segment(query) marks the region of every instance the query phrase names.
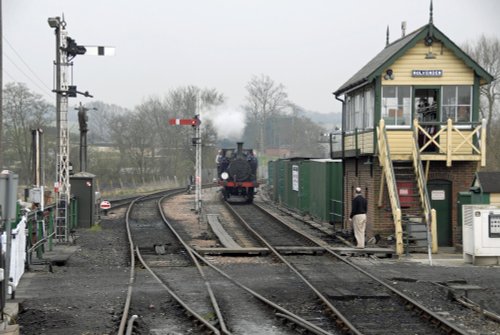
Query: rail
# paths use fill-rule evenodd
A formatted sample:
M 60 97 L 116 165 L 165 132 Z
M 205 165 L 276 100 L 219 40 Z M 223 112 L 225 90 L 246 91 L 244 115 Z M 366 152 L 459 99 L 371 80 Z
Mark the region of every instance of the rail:
M 466 125 L 462 124 L 454 124 L 452 120 L 448 119 L 446 123 L 419 123 L 417 119 L 414 120 L 414 131 L 417 135 L 421 135 L 424 143 L 418 151 L 423 154 L 429 146 L 434 145 L 440 154 L 445 155 L 447 167 L 451 166 L 454 159 L 463 159 L 464 155 L 463 153 L 464 149 L 470 149 L 470 155 L 478 155 L 482 166 L 486 166 L 486 146 L 484 142 L 487 137 L 486 130 L 486 120 L 484 119 L 479 123 L 471 123 Z M 438 127 L 441 128 L 436 132 L 430 131 L 431 128 Z M 440 137 L 446 138 L 445 144 L 439 142 Z M 477 142 L 474 144 L 474 136 L 477 136 Z M 453 136 L 455 132 L 458 136 Z M 457 142 L 456 138 L 460 139 Z
M 390 201 L 392 214 L 395 227 L 396 249 L 396 254 L 400 256 L 403 254 L 403 235 L 401 217 L 401 209 L 396 184 L 393 165 L 390 156 L 390 152 L 384 120 L 382 118 L 377 129 L 377 139 L 379 158 L 380 164 L 382 168 L 381 183 L 381 189 L 379 196 L 378 206 L 382 208 L 383 202 L 383 194 L 384 176 L 388 192 Z
M 227 279 L 240 288 L 250 294 L 263 303 L 271 307 L 277 311 L 275 314 L 277 316 L 283 317 L 289 321 L 294 323 L 303 328 L 306 329 L 313 334 L 320 335 L 329 335 L 330 333 L 316 326 L 310 322 L 291 312 L 277 304 L 269 300 L 260 294 L 246 286 L 229 275 L 213 264 L 204 257 L 197 252 L 191 248 L 192 253 L 202 262 L 209 267 L 218 273 L 223 277 Z
M 201 262 L 208 266 L 236 285 L 262 302 L 277 311 L 276 315 L 282 315 L 286 319 L 305 329 L 313 334 L 320 335 L 328 335 L 329 333 L 297 315 L 267 299 L 253 290 L 233 278 L 210 262 L 194 250 L 179 234 L 168 220 L 161 206 L 162 198 L 158 203 L 158 208 L 163 221 L 177 239 L 183 246 L 195 264 L 201 277 L 205 281 L 205 285 L 209 291 L 210 297 L 217 315 L 221 329 L 220 333 L 225 334 L 230 334 L 230 333 L 226 326 L 220 310 L 216 301 L 216 297 L 212 292 L 209 282 L 205 275 L 200 263 Z M 214 332 L 214 333 L 218 334 L 217 328 Z
M 325 250 L 329 255 L 353 268 L 381 285 L 402 299 L 405 303 L 407 309 L 413 309 L 423 319 L 432 320 L 431 323 L 435 325 L 437 329 L 441 329 L 444 333 L 449 334 L 465 335 L 467 333 L 441 316 L 404 293 L 382 279 L 369 272 L 362 267 L 352 262 L 346 257 L 342 256 L 338 252 L 334 251 L 328 243 L 301 231 L 285 221 L 282 217 L 277 216 L 267 210 L 262 206 L 254 204 L 254 205 L 267 213 L 276 220 L 307 239 Z M 352 334 L 356 334 L 360 331 L 354 328 L 350 328 L 351 324 L 349 321 L 348 323 L 344 323 L 344 326 L 348 326 L 349 330 L 345 333 Z M 338 319 L 337 324 L 342 325 L 343 319 Z
M 177 194 L 184 192 L 184 190 L 177 192 L 173 191 L 160 198 L 157 203 L 160 215 L 165 224 L 175 237 L 183 246 L 195 264 L 207 290 L 211 302 L 218 320 L 217 327 L 208 321 L 189 306 L 157 276 L 151 268 L 147 264 L 142 257 L 138 246 L 134 244 L 128 222 L 128 217 L 131 207 L 127 210 L 127 232 L 131 249 L 134 249 L 131 255 L 132 263 L 135 255 L 142 264 L 162 286 L 177 302 L 185 310 L 187 314 L 195 318 L 197 323 L 205 328 L 206 333 L 231 335 L 231 333 L 225 322 L 220 308 L 215 295 L 200 263 L 201 262 L 207 265 L 238 286 L 272 308 L 277 311 L 276 315 L 283 315 L 284 318 L 307 330 L 313 334 L 322 335 L 328 335 L 329 333 L 291 312 L 270 301 L 232 278 L 211 264 L 184 241 L 180 235 L 168 221 L 164 212 L 161 204 L 165 197 Z M 118 334 L 124 334 L 125 329 L 131 302 L 131 298 L 134 281 L 134 273 L 132 265 L 130 277 L 129 288 Z M 127 331 L 130 330 L 135 316 L 131 316 Z M 143 197 L 136 200 L 145 199 Z
M 321 302 L 338 318 L 337 322 L 341 323 L 349 328 L 351 334 L 356 335 L 362 335 L 362 333 L 358 330 L 351 323 L 331 302 L 325 295 L 321 292 L 294 266 L 280 254 L 278 250 L 269 243 L 265 238 L 249 225 L 243 217 L 237 213 L 233 207 L 226 202 L 225 204 L 235 218 L 262 243 L 271 251 L 273 255 L 277 258 L 301 279 L 302 282 L 310 288 Z M 267 212 L 259 206 L 255 206 L 259 208 L 267 213 Z M 305 237 L 314 243 L 309 237 Z
M 135 278 L 135 255 L 142 264 L 172 297 L 181 306 L 182 306 L 187 313 L 192 316 L 205 327 L 214 334 L 221 334 L 221 332 L 190 307 L 162 282 L 162 281 L 149 267 L 144 261 L 138 247 L 134 243 L 130 226 L 130 221 L 129 219 L 132 209 L 136 202 L 148 199 L 161 197 L 163 200 L 162 194 L 173 195 L 184 192 L 184 188 L 180 189 L 174 189 L 141 196 L 131 201 L 125 216 L 127 235 L 129 243 L 131 262 L 130 274 L 129 279 L 129 283 L 122 316 L 119 327 L 118 334 L 121 335 L 125 334 L 127 324 L 130 326 L 135 318 L 133 315 L 128 324 L 127 321 L 130 309 Z M 230 334 L 223 325 L 224 334 Z M 213 294 L 209 293 L 212 299 Z M 220 318 L 218 322 L 223 322 Z M 220 316 L 219 311 L 216 315 Z
M 190 313 L 194 316 L 200 321 L 205 324 L 206 328 L 210 330 L 216 334 L 231 334 L 227 327 L 218 302 L 212 289 L 210 283 L 207 278 L 201 265 L 198 261 L 194 254 L 192 249 L 184 240 L 169 222 L 163 210 L 162 205 L 162 201 L 168 196 L 174 195 L 175 194 L 170 194 L 161 198 L 157 203 L 159 212 L 165 225 L 169 228 L 176 238 L 183 246 L 194 263 L 200 276 L 203 280 L 213 308 L 217 317 L 218 322 L 220 327 L 220 331 L 204 319 L 203 317 L 191 312 Z M 186 310 L 190 311 L 189 307 L 183 305 Z M 174 293 L 172 291 L 171 295 Z M 179 301 L 181 299 L 176 299 Z

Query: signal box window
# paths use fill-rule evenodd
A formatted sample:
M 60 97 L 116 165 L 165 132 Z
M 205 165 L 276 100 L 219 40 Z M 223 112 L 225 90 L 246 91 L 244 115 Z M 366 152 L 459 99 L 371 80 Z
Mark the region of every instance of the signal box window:
M 471 121 L 471 110 L 472 90 L 471 86 L 443 86 L 442 91 L 442 117 L 443 117 L 442 121 L 445 122 L 449 119 L 448 118 L 457 123 L 463 122 L 467 123 Z
M 382 101 L 382 117 L 388 126 L 411 126 L 411 86 L 383 86 Z

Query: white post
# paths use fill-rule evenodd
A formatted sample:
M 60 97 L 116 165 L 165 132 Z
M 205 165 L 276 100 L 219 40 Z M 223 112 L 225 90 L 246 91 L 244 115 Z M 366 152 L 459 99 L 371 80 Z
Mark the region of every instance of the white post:
M 196 151 L 195 172 L 195 209 L 196 213 L 201 214 L 202 197 L 201 193 L 202 179 L 201 171 L 202 173 L 201 160 L 201 150 L 202 150 L 200 121 L 201 117 L 201 98 L 199 94 L 197 96 L 197 106 L 196 104 L 198 122 L 195 126 Z

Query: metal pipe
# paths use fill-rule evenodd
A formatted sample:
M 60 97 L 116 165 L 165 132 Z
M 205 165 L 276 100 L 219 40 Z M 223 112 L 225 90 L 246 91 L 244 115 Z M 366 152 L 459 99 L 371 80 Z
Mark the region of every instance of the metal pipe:
M 32 129 L 32 143 L 33 163 L 32 167 L 33 169 L 33 185 L 36 187 L 40 187 L 44 183 L 42 176 L 43 172 L 42 165 L 42 151 L 41 138 L 43 131 L 42 129 Z
M 27 253 L 29 254 L 33 252 L 35 250 L 41 245 L 43 244 L 48 240 L 55 235 L 55 232 L 52 232 L 51 234 L 46 237 L 42 238 L 42 239 L 37 241 L 32 247 L 28 249 Z
M 344 204 L 342 207 L 342 229 L 345 230 L 346 228 L 346 224 L 344 216 L 345 210 L 346 199 L 345 184 L 345 173 L 346 175 L 345 168 L 345 133 L 346 127 L 345 112 L 346 114 L 345 107 L 345 100 L 340 99 L 336 94 L 334 98 L 342 103 L 342 112 L 341 139 L 342 161 L 342 167 L 343 177 L 342 181 L 343 199 Z

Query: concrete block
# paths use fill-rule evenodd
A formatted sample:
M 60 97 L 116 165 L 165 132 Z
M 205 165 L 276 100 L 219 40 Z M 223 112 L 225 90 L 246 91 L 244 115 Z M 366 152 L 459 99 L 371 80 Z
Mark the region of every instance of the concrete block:
M 484 266 L 499 265 L 500 257 L 498 256 L 477 256 L 473 257 L 473 265 Z

